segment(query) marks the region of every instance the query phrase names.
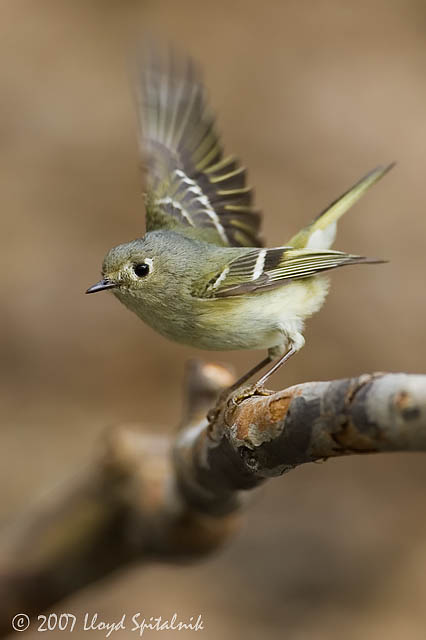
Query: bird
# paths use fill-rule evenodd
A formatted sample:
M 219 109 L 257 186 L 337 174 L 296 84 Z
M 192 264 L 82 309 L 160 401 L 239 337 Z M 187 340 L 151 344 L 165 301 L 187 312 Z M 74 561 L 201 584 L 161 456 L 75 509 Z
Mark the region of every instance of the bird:
M 394 163 L 376 167 L 335 200 L 282 246 L 267 248 L 263 246 L 260 211 L 254 206 L 253 191 L 247 180 L 247 171 L 237 158 L 225 153 L 209 103 L 200 71 L 192 59 L 172 56 L 166 62 L 155 57 L 140 70 L 137 93 L 137 109 L 139 117 L 139 138 L 145 174 L 146 233 L 141 237 L 108 250 L 103 262 L 101 280 L 86 290 L 88 294 L 108 290 L 148 325 L 167 338 L 196 348 L 208 350 L 266 350 L 266 356 L 232 386 L 237 388 L 268 365 L 274 363 L 256 382 L 256 388 L 262 388 L 271 375 L 306 344 L 303 334 L 305 320 L 321 308 L 329 291 L 329 279 L 324 273 L 343 266 L 385 261 L 331 249 L 338 220 L 366 191 L 389 171 Z

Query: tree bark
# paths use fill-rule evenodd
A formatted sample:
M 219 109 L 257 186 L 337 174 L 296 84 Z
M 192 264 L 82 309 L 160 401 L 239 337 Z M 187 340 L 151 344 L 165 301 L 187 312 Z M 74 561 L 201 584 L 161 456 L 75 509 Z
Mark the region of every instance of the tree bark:
M 338 456 L 393 451 L 426 451 L 426 375 L 376 373 L 343 380 L 303 383 L 278 392 L 252 395 L 237 391 L 216 407 L 215 418 L 210 423 L 205 416 L 233 379 L 228 370 L 217 365 L 193 362 L 187 376 L 184 414 L 177 434 L 172 437 L 149 434 L 139 426 L 123 425 L 106 432 L 88 469 L 28 513 L 20 514 L 0 537 L 0 634 L 10 633 L 12 617 L 19 612 L 35 615 L 66 596 L 132 562 L 153 560 L 184 561 L 194 560 L 218 548 L 233 534 L 239 525 L 246 492 L 272 477 L 281 475 L 301 464 Z

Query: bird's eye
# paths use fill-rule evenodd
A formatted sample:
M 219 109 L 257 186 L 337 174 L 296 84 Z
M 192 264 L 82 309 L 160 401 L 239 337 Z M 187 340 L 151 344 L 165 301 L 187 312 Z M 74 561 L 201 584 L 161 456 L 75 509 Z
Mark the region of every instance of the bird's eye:
M 150 271 L 150 266 L 146 263 L 141 263 L 133 265 L 133 269 L 136 276 L 140 278 L 144 277 L 148 275 Z

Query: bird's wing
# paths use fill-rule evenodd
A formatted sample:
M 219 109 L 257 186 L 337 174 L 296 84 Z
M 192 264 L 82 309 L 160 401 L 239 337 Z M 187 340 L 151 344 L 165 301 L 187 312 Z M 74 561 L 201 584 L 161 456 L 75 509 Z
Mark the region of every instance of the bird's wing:
M 223 246 L 262 246 L 259 234 L 260 214 L 252 206 L 253 192 L 246 182 L 246 171 L 234 157 L 224 155 L 213 117 L 206 102 L 205 91 L 192 61 L 171 61 L 166 65 L 154 59 L 143 69 L 139 95 L 142 153 L 146 170 L 146 223 L 147 231 L 164 228 L 180 230 L 192 234 L 195 229 L 198 239 Z
M 210 278 L 203 292 L 199 292 L 200 297 L 217 298 L 248 294 L 258 291 L 262 291 L 287 284 L 291 281 L 311 277 L 324 271 L 351 264 L 381 262 L 382 261 L 330 250 L 315 251 L 307 249 L 295 249 L 291 247 L 280 247 L 271 249 L 259 249 L 249 250 L 240 256 L 227 262 Z

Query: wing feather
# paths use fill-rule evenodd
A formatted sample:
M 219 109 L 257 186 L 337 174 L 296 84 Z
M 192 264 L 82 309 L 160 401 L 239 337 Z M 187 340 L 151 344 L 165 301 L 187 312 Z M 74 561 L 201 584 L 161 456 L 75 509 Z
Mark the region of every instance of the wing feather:
M 224 246 L 262 246 L 259 234 L 260 224 L 260 214 L 253 206 L 252 190 L 247 184 L 247 172 L 234 157 L 225 156 L 216 128 L 214 118 L 207 105 L 205 91 L 193 62 L 172 60 L 165 66 L 157 56 L 143 70 L 139 99 L 141 132 L 141 145 L 146 171 L 147 194 L 146 199 L 147 218 L 146 223 L 148 231 L 161 228 L 180 228 L 183 232 L 191 227 L 199 229 L 198 238 Z
M 211 279 L 203 296 L 219 298 L 245 294 L 257 291 L 264 291 L 271 288 L 284 285 L 295 280 L 312 277 L 324 271 L 347 265 L 361 263 L 374 263 L 383 261 L 331 250 L 314 251 L 307 249 L 295 249 L 291 247 L 280 247 L 271 249 L 252 249 L 233 259 L 228 263 Z

